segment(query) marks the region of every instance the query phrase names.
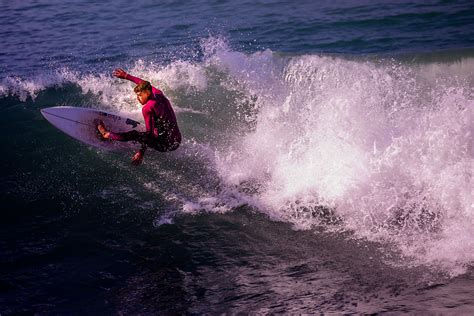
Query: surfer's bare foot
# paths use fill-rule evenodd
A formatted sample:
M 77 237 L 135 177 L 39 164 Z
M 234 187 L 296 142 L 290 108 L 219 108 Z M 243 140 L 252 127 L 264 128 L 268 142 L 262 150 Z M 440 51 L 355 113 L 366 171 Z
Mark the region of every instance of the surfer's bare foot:
M 108 139 L 110 135 L 110 132 L 108 132 L 102 120 L 98 120 L 97 125 L 97 129 L 102 137 L 104 139 Z

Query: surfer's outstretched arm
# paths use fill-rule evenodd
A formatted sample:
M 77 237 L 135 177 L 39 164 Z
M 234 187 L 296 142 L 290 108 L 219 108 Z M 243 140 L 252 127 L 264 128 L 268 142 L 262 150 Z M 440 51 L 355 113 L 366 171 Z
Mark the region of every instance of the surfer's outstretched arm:
M 115 77 L 128 80 L 133 82 L 138 85 L 144 81 L 143 79 L 133 76 L 124 71 L 123 69 L 119 68 L 115 70 L 112 73 Z

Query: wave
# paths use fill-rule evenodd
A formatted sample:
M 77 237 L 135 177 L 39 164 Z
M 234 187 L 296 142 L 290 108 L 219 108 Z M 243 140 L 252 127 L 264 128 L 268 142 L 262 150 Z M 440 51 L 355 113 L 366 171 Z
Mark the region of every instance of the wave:
M 343 219 L 344 227 L 365 238 L 394 242 L 408 255 L 424 263 L 435 263 L 458 268 L 464 264 L 472 264 L 474 258 L 472 199 L 472 169 L 474 152 L 472 140 L 473 118 L 474 58 L 467 58 L 455 62 L 439 63 L 404 64 L 393 59 L 376 62 L 347 60 L 343 58 L 312 55 L 293 57 L 282 64 L 263 62 L 264 75 L 271 78 L 261 82 L 262 72 L 227 63 L 228 53 L 221 59 L 216 57 L 256 94 L 260 103 L 256 128 L 228 151 L 220 155 L 219 166 L 224 179 L 235 185 L 247 182 L 259 183 L 258 202 L 271 217 L 288 221 L 300 228 L 308 228 L 320 224 L 321 218 L 317 215 L 321 206 L 331 209 Z M 255 62 L 259 68 L 263 54 L 247 57 L 244 65 Z
M 229 212 L 243 205 L 248 205 L 274 219 L 291 223 L 297 229 L 309 229 L 322 225 L 328 229 L 352 231 L 355 237 L 393 244 L 416 264 L 436 265 L 456 276 L 474 263 L 473 209 L 472 182 L 474 149 L 472 140 L 474 95 L 474 58 L 470 51 L 448 58 L 449 53 L 411 56 L 392 56 L 286 55 L 267 50 L 251 54 L 234 51 L 219 37 L 202 41 L 203 59 L 195 62 L 176 61 L 166 65 L 137 61 L 127 69 L 132 73 L 145 78 L 163 89 L 177 107 L 179 119 L 188 140 L 184 153 L 189 159 L 201 153 L 200 163 L 206 164 L 207 176 L 196 181 L 193 188 L 172 197 L 180 203 L 182 212 Z M 42 93 L 70 84 L 80 88 L 82 95 L 92 95 L 97 107 L 123 112 L 139 113 L 129 83 L 112 78 L 107 73 L 86 74 L 64 68 L 28 80 L 9 76 L 1 82 L 0 91 L 4 98 L 8 96 L 34 102 Z M 195 188 L 213 177 L 218 179 L 217 190 Z
M 255 182 L 259 185 L 258 202 L 271 217 L 288 221 L 300 228 L 308 228 L 321 223 L 321 217 L 317 215 L 321 206 L 331 209 L 343 219 L 344 227 L 365 238 L 394 242 L 408 255 L 424 263 L 451 266 L 453 274 L 463 264 L 472 264 L 474 258 L 472 197 L 472 170 L 474 152 L 472 140 L 474 93 L 474 59 L 470 57 L 456 62 L 439 63 L 404 64 L 393 59 L 376 62 L 347 60 L 343 58 L 311 55 L 290 58 L 282 67 L 280 62 L 271 63 L 272 69 L 264 69 L 264 75 L 271 77 L 262 83 L 262 72 L 235 66 L 226 62 L 229 53 L 224 53 L 223 64 L 259 96 L 259 110 L 256 128 L 228 151 L 220 155 L 219 166 L 224 179 L 233 184 Z M 263 54 L 248 57 L 250 63 L 256 62 L 258 68 Z

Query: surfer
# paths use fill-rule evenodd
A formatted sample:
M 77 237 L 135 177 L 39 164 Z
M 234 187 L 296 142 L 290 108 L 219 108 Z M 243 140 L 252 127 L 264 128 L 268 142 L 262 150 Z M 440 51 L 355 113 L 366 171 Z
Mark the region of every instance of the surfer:
M 142 161 L 147 147 L 150 147 L 158 151 L 163 152 L 176 150 L 179 146 L 181 142 L 181 134 L 177 124 L 176 117 L 170 102 L 163 93 L 162 91 L 152 86 L 149 82 L 133 76 L 119 68 L 113 71 L 113 76 L 123 79 L 130 80 L 136 84 L 134 91 L 140 104 L 143 105 L 142 112 L 146 127 L 146 132 L 139 132 L 135 130 L 122 133 L 115 133 L 107 129 L 102 121 L 98 121 L 97 128 L 103 138 L 115 141 L 137 141 L 142 145 L 140 150 L 136 152 L 132 158 L 132 164 L 139 165 Z

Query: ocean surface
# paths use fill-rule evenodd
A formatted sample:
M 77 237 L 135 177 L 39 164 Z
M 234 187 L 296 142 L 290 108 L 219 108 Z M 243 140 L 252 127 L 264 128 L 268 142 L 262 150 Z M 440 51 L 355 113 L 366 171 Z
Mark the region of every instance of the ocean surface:
M 474 3 L 470 1 L 211 1 L 24 1 L 0 1 L 0 144 L 1 148 L 0 275 L 0 315 L 83 315 L 285 313 L 349 313 L 474 314 L 474 139 Z M 162 89 L 175 106 L 184 141 L 177 151 L 169 153 L 148 152 L 142 166 L 132 167 L 129 154 L 108 153 L 86 146 L 55 129 L 39 113 L 45 107 L 65 105 L 103 109 L 140 118 L 141 112 L 130 83 L 113 77 L 110 73 L 118 66 Z

